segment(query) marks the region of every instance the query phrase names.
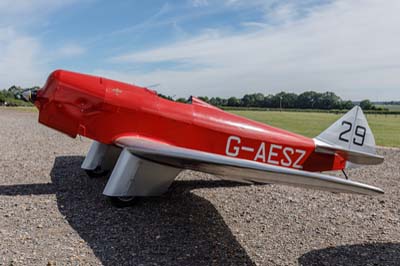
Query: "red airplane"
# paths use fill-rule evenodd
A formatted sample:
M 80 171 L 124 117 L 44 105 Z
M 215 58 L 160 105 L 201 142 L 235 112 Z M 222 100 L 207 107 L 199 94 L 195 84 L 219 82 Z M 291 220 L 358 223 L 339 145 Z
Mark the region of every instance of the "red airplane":
M 384 158 L 376 154 L 374 138 L 366 119 L 360 107 L 356 106 L 314 139 L 309 138 L 225 112 L 194 97 L 187 104 L 172 101 L 159 97 L 155 91 L 109 79 L 62 70 L 57 70 L 50 75 L 44 87 L 36 91 L 27 91 L 23 96 L 33 102 L 39 110 L 39 122 L 75 138 L 78 134 L 94 141 L 81 167 L 91 176 L 102 176 L 111 173 L 103 193 L 117 206 L 128 206 L 139 196 L 155 196 L 164 193 L 183 168 L 213 174 L 223 179 L 246 182 L 283 184 L 339 192 L 374 195 L 384 193 L 380 188 L 348 180 L 319 173 L 323 171 L 339 170 L 360 165 L 369 165 L 382 163 Z

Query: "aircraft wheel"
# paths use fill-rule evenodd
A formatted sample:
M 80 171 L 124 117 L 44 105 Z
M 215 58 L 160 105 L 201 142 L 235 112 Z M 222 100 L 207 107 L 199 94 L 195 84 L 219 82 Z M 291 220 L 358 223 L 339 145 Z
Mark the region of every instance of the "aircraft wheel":
M 96 178 L 103 177 L 107 175 L 109 171 L 101 169 L 100 167 L 95 168 L 97 169 L 91 170 L 85 170 L 86 174 L 91 178 Z
M 127 196 L 125 197 L 108 197 L 110 201 L 110 202 L 114 207 L 121 208 L 128 207 L 134 205 L 138 200 L 138 198 L 133 196 Z

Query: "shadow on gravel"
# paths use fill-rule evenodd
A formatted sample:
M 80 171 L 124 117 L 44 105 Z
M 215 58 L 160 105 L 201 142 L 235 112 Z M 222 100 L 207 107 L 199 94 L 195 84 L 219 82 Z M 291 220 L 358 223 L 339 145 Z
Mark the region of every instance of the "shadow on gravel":
M 55 194 L 56 192 L 56 188 L 53 183 L 50 183 L 46 184 L 31 184 L 9 185 L 0 185 L 0 195 L 13 196 L 20 195 L 24 196 L 25 195 L 38 195 Z
M 201 197 L 195 195 L 189 191 L 196 188 L 209 188 L 223 186 L 238 186 L 238 183 L 221 181 L 176 181 L 168 193 L 162 197 L 152 198 L 140 201 L 135 207 L 120 209 L 113 208 L 102 194 L 106 179 L 89 179 L 80 168 L 84 157 L 74 157 L 57 157 L 51 173 L 52 183 L 47 189 L 56 193 L 58 208 L 72 227 L 86 241 L 100 261 L 105 265 L 228 265 L 255 265 L 241 245 L 237 241 L 214 206 L 208 201 Z M 46 189 L 37 189 L 46 193 Z
M 311 251 L 301 256 L 298 260 L 299 264 L 305 266 L 317 266 L 322 265 L 326 266 L 331 265 L 342 265 L 363 266 L 368 265 L 391 266 L 395 266 L 400 265 L 400 243 L 373 243 L 371 244 L 367 244 L 347 245 Z
M 163 197 L 149 198 L 141 201 L 131 208 L 119 209 L 112 207 L 102 193 L 107 179 L 89 179 L 80 167 L 84 157 L 78 156 L 56 158 L 51 174 L 52 183 L 36 184 L 8 185 L 0 186 L 0 194 L 9 196 L 22 195 L 56 194 L 58 208 L 70 225 L 91 248 L 103 265 L 255 265 L 238 242 L 213 205 L 208 201 L 189 192 L 193 189 L 202 188 L 231 187 L 243 185 L 235 182 L 198 180 L 188 181 L 175 181 L 168 192 Z

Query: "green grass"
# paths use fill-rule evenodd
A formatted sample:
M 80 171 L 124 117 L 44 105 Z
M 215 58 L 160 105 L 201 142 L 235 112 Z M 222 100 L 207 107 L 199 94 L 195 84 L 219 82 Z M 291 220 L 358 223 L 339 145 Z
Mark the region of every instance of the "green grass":
M 396 112 L 400 111 L 400 105 L 375 105 L 378 107 L 386 108 L 390 111 L 398 111 Z
M 315 137 L 334 122 L 341 117 L 341 115 L 326 113 L 296 112 L 257 111 L 230 111 L 230 112 L 264 123 L 303 135 L 309 137 Z M 379 115 L 372 114 L 367 115 L 367 119 L 374 134 L 377 145 L 395 147 L 400 147 L 400 115 Z

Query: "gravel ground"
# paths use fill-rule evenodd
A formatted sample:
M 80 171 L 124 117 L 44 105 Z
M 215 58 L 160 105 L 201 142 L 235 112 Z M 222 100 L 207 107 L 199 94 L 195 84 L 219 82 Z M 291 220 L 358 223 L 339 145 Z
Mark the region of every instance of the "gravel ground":
M 378 152 L 386 157 L 384 165 L 349 171 L 350 178 L 382 187 L 386 192 L 384 196 L 373 197 L 337 194 L 272 185 L 244 185 L 216 180 L 208 175 L 188 171 L 181 174 L 168 193 L 162 197 L 143 200 L 134 207 L 122 209 L 113 208 L 101 193 L 106 179 L 89 179 L 79 167 L 90 144 L 89 140 L 71 139 L 37 123 L 37 113 L 0 109 L 0 265 L 400 265 L 400 222 L 398 181 L 400 177 L 400 150 L 382 149 Z

